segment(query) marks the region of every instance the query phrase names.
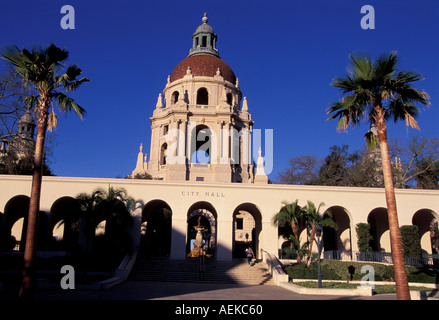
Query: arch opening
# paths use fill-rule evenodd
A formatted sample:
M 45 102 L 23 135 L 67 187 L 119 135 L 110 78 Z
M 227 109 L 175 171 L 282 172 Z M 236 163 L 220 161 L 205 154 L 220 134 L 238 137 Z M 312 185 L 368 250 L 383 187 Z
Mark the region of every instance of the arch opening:
M 169 256 L 171 252 L 172 221 L 172 211 L 169 205 L 165 201 L 159 200 L 152 200 L 145 205 L 142 212 L 140 243 L 139 248 L 142 253 L 147 256 Z
M 262 230 L 262 216 L 260 210 L 253 204 L 249 203 L 245 203 L 238 206 L 233 213 L 233 229 L 232 236 L 233 234 L 232 257 L 235 258 L 245 258 L 246 256 L 245 250 L 250 247 L 251 247 L 257 259 L 260 258 L 259 249 L 261 232 Z
M 196 226 L 201 225 L 204 229 L 202 235 L 205 253 L 209 256 L 216 257 L 217 237 L 217 215 L 215 210 L 210 203 L 202 201 L 192 205 L 188 211 L 187 218 L 187 228 L 186 251 L 186 256 L 193 256 L 192 252 L 195 248 L 195 242 L 197 234 Z

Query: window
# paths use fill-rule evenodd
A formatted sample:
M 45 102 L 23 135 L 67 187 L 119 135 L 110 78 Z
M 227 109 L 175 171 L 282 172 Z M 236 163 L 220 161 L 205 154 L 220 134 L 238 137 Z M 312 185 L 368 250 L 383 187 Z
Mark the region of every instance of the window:
M 203 36 L 202 39 L 202 43 L 201 47 L 207 47 L 207 36 Z
M 173 92 L 173 93 L 171 97 L 171 104 L 174 104 L 178 102 L 179 97 L 179 93 L 180 92 L 177 91 Z
M 200 105 L 208 105 L 208 92 L 206 88 L 199 88 L 197 92 L 197 104 Z
M 232 93 L 227 93 L 227 103 L 232 106 L 233 104 L 233 97 Z
M 166 156 L 167 149 L 167 145 L 168 144 L 164 143 L 161 148 L 161 152 L 160 163 L 162 165 L 166 165 L 166 160 L 167 154 Z
M 239 230 L 243 230 L 243 218 L 236 218 L 236 229 Z
M 196 181 L 204 181 L 204 177 L 196 177 Z

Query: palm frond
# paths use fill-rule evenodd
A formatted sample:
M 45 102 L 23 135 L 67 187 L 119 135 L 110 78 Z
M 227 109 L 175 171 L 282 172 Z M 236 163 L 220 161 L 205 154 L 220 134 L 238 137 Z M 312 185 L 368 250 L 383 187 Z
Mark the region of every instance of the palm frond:
M 374 63 L 367 57 L 350 55 L 350 70 L 349 75 L 335 78 L 331 85 L 339 88 L 344 96 L 341 102 L 332 103 L 327 111 L 331 116 L 326 120 L 337 119 L 337 130 L 345 130 L 350 126 L 354 127 L 363 121 L 369 121 L 371 125 L 376 123 L 377 116 L 384 116 L 385 121 L 393 117 L 394 121 L 404 120 L 406 125 L 418 129 L 418 125 L 415 118 L 419 111 L 415 104 L 430 105 L 430 97 L 424 90 L 416 89 L 412 86 L 412 83 L 423 79 L 422 75 L 414 71 L 403 71 L 397 72 L 398 56 L 395 51 L 388 54 L 382 54 Z M 376 143 L 376 137 L 370 133 L 366 133 L 365 138 L 369 147 L 373 147 Z M 385 112 L 377 114 L 378 109 Z
M 57 101 L 59 105 L 61 110 L 66 112 L 67 111 L 71 111 L 72 108 L 78 116 L 82 119 L 83 119 L 86 114 L 86 110 L 81 107 L 71 98 L 61 92 L 56 92 L 53 94 L 53 98 Z

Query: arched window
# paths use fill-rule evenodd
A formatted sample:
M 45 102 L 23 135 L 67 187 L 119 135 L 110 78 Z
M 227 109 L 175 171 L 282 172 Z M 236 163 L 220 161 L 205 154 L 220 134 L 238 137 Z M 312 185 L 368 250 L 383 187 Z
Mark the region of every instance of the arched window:
M 197 92 L 197 104 L 200 105 L 208 105 L 208 92 L 206 88 L 199 88 Z
M 195 138 L 195 147 L 192 154 L 191 159 L 191 163 L 204 164 L 209 164 L 211 160 L 212 140 L 212 132 L 206 125 L 200 125 L 194 128 Z
M 161 148 L 160 160 L 160 164 L 162 165 L 166 165 L 166 155 L 167 147 L 167 143 L 164 143 Z
M 174 91 L 171 97 L 171 104 L 174 104 L 178 102 L 179 97 L 179 93 L 178 91 Z

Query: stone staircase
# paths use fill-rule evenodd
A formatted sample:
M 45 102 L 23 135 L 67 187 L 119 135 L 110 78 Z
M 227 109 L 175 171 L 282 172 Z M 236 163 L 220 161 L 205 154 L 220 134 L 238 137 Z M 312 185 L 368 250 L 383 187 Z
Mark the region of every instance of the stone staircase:
M 217 261 L 210 259 L 205 259 L 204 272 L 200 272 L 200 264 L 198 258 L 193 258 L 182 260 L 173 260 L 163 257 L 146 257 L 139 255 L 131 273 L 128 279 L 130 281 L 151 281 L 174 282 L 195 282 L 250 285 L 276 285 L 270 274 L 264 262 L 259 261 L 252 266 L 248 265 L 246 259 L 235 259 L 231 261 Z

